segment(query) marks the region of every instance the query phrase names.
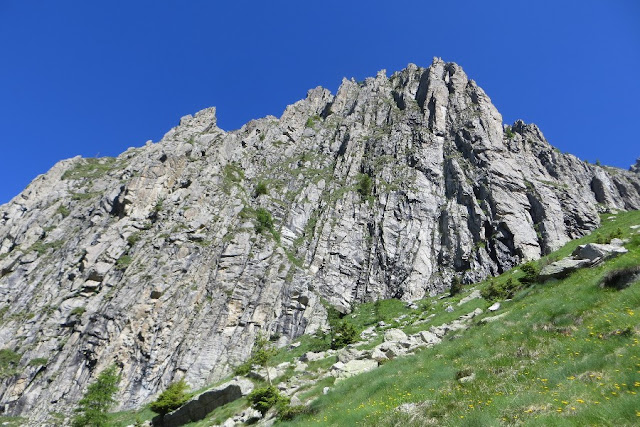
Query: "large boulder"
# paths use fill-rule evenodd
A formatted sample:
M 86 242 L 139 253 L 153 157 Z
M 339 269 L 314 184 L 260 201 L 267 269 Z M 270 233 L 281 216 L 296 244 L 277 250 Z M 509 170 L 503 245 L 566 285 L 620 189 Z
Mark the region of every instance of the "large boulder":
M 575 270 L 591 265 L 591 261 L 587 259 L 575 259 L 568 257 L 561 260 L 557 261 L 542 268 L 539 276 L 542 281 L 554 278 L 561 278 L 565 277 Z
M 333 365 L 332 369 L 334 372 L 337 381 L 341 380 L 366 372 L 370 371 L 378 367 L 378 363 L 376 360 L 366 359 L 364 360 L 352 360 L 347 363 L 343 363 L 339 362 Z
M 389 341 L 393 341 L 398 342 L 407 340 L 407 336 L 402 330 L 398 329 L 390 329 L 384 332 L 384 341 L 388 342 Z
M 628 252 L 628 250 L 620 245 L 590 243 L 585 245 L 581 245 L 576 248 L 572 254 L 575 259 L 582 260 L 588 260 L 593 263 L 617 256 Z
M 202 393 L 194 397 L 178 409 L 163 416 L 158 416 L 153 419 L 153 425 L 161 427 L 177 427 L 192 422 L 198 421 L 204 419 L 209 413 L 217 408 L 249 394 L 254 388 L 253 384 L 250 380 L 243 378 L 238 378 Z

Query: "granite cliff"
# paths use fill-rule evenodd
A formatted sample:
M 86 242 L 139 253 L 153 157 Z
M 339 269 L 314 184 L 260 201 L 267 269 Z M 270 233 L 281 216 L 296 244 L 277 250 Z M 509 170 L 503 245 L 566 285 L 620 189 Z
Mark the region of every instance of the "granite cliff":
M 640 176 L 635 172 L 589 164 L 550 146 L 537 126 L 519 121 L 508 127 L 486 94 L 455 64 L 436 59 L 427 69 L 412 65 L 388 78 L 384 70 L 360 83 L 345 79 L 335 95 L 320 87 L 309 91 L 306 98 L 288 107 L 280 118 L 269 116 L 227 133 L 216 126 L 215 107 L 185 117 L 158 142 L 127 150 L 116 158 L 87 159 L 78 157 L 59 162 L 0 210 L 0 347 L 20 360 L 0 371 L 0 406 L 5 414 L 29 416 L 37 424 L 54 412 L 68 412 L 100 370 L 114 362 L 121 366 L 120 408 L 134 408 L 150 400 L 172 380 L 183 377 L 194 389 L 220 379 L 248 357 L 258 330 L 277 338 L 282 346 L 295 337 L 325 327 L 327 303 L 347 313 L 353 303 L 393 297 L 409 301 L 447 290 L 455 276 L 467 284 L 500 273 L 526 259 L 534 259 L 599 226 L 599 211 L 640 209 Z

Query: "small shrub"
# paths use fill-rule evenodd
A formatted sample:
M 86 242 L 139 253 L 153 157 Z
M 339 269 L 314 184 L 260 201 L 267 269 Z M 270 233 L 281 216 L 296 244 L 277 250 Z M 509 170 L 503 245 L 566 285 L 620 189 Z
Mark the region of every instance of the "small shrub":
M 502 283 L 497 282 L 492 279 L 489 285 L 482 290 L 481 289 L 481 294 L 484 299 L 492 301 L 495 300 L 512 298 L 515 293 L 519 288 L 519 282 L 515 281 L 510 277 L 506 282 Z
M 256 232 L 261 233 L 265 231 L 273 231 L 273 220 L 270 213 L 266 209 L 262 208 L 258 208 L 256 211 L 256 220 L 257 218 Z
M 66 207 L 62 205 L 61 205 L 57 208 L 56 213 L 61 214 L 63 218 L 65 218 L 70 214 L 70 210 Z
M 71 312 L 70 314 L 80 316 L 85 313 L 86 309 L 85 307 L 75 307 Z
M 78 414 L 73 421 L 73 427 L 79 427 L 91 426 L 94 427 L 106 427 L 111 425 L 108 415 L 108 411 L 116 402 L 113 396 L 117 393 L 120 377 L 117 373 L 115 365 L 113 365 L 101 372 L 96 381 L 89 386 L 84 396 L 79 402 L 79 407 L 75 410 Z
M 531 284 L 535 283 L 539 281 L 539 270 L 535 262 L 529 261 L 521 266 L 521 269 L 525 276 L 519 280 L 524 284 Z
M 515 135 L 510 126 L 507 126 L 505 131 L 505 135 L 506 135 L 508 139 L 512 139 Z
M 258 410 L 263 416 L 271 408 L 282 402 L 288 403 L 288 398 L 282 396 L 276 387 L 269 385 L 270 386 L 255 389 L 248 395 L 248 399 L 254 409 Z
M 0 349 L 0 379 L 8 377 L 17 373 L 16 369 L 21 358 L 21 355 L 17 353 L 10 349 Z
M 135 232 L 133 233 L 127 237 L 127 242 L 129 246 L 134 246 L 140 239 L 140 232 Z
M 119 270 L 123 271 L 127 269 L 132 262 L 132 258 L 130 255 L 126 254 L 118 258 L 116 262 L 116 268 Z
M 33 358 L 35 359 L 31 359 L 28 363 L 29 366 L 46 366 L 48 362 L 48 359 L 46 358 Z
M 151 403 L 150 408 L 153 411 L 163 416 L 168 413 L 182 406 L 189 398 L 187 391 L 188 387 L 183 378 L 180 381 L 172 383 L 160 395 L 155 401 Z
M 463 287 L 460 279 L 458 276 L 454 276 L 454 277 L 451 283 L 450 292 L 450 296 L 452 297 L 460 293 L 461 292 Z
M 248 361 L 241 364 L 234 368 L 234 375 L 239 376 L 244 376 L 248 374 L 251 370 L 252 364 Z
M 261 196 L 262 195 L 267 195 L 268 193 L 268 189 L 266 183 L 262 182 L 259 182 L 256 186 L 254 192 L 254 196 L 257 197 Z
M 372 187 L 372 180 L 370 176 L 366 174 L 360 174 L 358 178 L 357 190 L 360 195 L 364 198 L 368 197 L 371 193 Z
M 335 327 L 332 327 L 331 331 L 332 335 L 331 346 L 332 349 L 338 349 L 344 347 L 349 344 L 356 342 L 357 338 L 357 331 L 354 326 L 347 322 L 343 322 L 338 323 Z

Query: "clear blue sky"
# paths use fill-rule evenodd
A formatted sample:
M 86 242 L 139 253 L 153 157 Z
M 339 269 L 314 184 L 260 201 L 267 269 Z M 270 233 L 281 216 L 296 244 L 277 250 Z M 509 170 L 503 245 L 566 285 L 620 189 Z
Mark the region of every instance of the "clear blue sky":
M 384 68 L 390 74 L 411 62 L 427 67 L 434 56 L 459 63 L 492 99 L 508 124 L 519 118 L 538 124 L 552 144 L 581 158 L 627 168 L 640 154 L 640 0 L 522 1 L 424 1 L 232 1 L 0 0 L 0 204 L 18 194 L 36 175 L 46 172 L 56 161 L 75 156 L 115 156 L 130 146 L 142 146 L 147 139 L 158 141 L 182 116 L 209 106 L 218 106 L 219 127 L 231 130 L 254 118 L 281 114 L 287 105 L 305 96 L 307 89 L 321 85 L 335 92 L 343 76 L 362 79 Z

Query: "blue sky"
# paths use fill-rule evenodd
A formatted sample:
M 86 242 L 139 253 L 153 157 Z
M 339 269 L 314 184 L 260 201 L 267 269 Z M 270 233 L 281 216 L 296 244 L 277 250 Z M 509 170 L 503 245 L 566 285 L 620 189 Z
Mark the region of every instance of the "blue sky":
M 0 0 L 0 204 L 9 201 L 40 173 L 44 173 L 59 160 L 75 156 L 114 156 L 131 146 L 142 146 L 147 139 L 157 141 L 183 116 L 209 106 L 218 106 L 219 127 L 231 130 L 254 118 L 281 114 L 286 105 L 304 97 L 308 89 L 320 85 L 335 92 L 343 76 L 362 79 L 386 68 L 389 75 L 411 62 L 427 67 L 435 55 L 457 63 L 488 93 L 508 124 L 519 118 L 538 124 L 551 144 L 584 159 L 626 168 L 640 155 L 640 2 L 636 0 L 528 1 L 401 1 L 233 1 L 54 1 Z

